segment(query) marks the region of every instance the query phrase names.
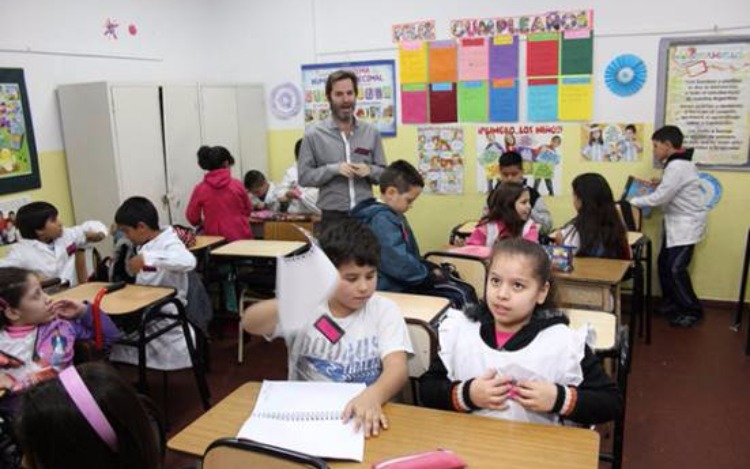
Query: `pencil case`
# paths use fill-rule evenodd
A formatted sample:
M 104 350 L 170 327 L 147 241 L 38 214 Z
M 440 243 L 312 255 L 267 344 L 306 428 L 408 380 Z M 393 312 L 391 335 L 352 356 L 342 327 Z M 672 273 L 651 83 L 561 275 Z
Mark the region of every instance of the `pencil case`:
M 439 449 L 432 451 L 403 456 L 382 461 L 371 465 L 372 469 L 460 469 L 466 467 L 466 463 L 452 451 L 448 450 Z

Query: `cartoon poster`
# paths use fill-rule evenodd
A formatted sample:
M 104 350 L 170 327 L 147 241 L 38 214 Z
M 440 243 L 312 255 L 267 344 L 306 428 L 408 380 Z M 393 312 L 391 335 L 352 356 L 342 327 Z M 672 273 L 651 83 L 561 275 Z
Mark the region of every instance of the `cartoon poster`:
M 24 73 L 22 69 L 0 69 L 0 194 L 4 194 L 37 188 L 41 187 L 36 149 L 28 99 L 25 86 Z
M 383 136 L 396 136 L 396 127 L 395 61 L 390 60 L 354 62 L 307 65 L 302 65 L 302 76 L 304 100 L 304 113 L 306 126 L 325 119 L 331 114 L 325 91 L 325 84 L 328 76 L 335 71 L 343 69 L 352 71 L 358 76 L 358 93 L 355 114 L 357 118 L 376 126 Z
M 508 34 L 520 34 L 577 31 L 593 29 L 593 10 L 577 10 L 573 11 L 554 11 L 533 15 L 526 15 L 514 17 L 475 18 L 450 20 L 450 35 L 455 38 L 478 37 L 491 37 Z
M 459 127 L 439 126 L 417 128 L 417 140 L 418 169 L 425 181 L 424 193 L 441 194 L 463 194 L 464 162 L 463 156 L 464 144 L 464 129 Z
M 527 184 L 533 187 L 543 195 L 552 196 L 559 195 L 562 187 L 562 155 L 563 127 L 559 125 L 538 125 L 513 125 L 481 126 L 477 127 L 476 147 L 477 155 L 477 186 L 480 192 L 487 192 L 494 187 L 500 175 L 498 159 L 506 151 L 516 151 L 523 159 L 523 171 Z
M 642 159 L 644 144 L 644 124 L 640 123 L 590 123 L 581 125 L 580 130 L 581 140 L 581 156 L 585 161 L 598 162 L 636 162 Z
M 392 42 L 396 43 L 414 41 L 430 41 L 435 40 L 435 20 L 428 20 L 424 21 L 392 25 Z

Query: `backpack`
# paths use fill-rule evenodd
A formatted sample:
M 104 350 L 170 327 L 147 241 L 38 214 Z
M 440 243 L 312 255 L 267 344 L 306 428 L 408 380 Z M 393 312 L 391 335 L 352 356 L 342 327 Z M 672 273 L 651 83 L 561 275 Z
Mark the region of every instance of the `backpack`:
M 448 299 L 452 308 L 459 309 L 463 309 L 472 305 L 478 304 L 479 300 L 474 287 L 468 283 L 462 280 L 455 266 L 452 264 L 445 262 L 438 265 L 427 261 L 422 261 L 427 263 L 432 267 L 430 270 L 436 268 L 441 271 L 442 278 L 433 278 L 433 281 L 419 287 L 415 292 L 419 294 L 442 297 Z

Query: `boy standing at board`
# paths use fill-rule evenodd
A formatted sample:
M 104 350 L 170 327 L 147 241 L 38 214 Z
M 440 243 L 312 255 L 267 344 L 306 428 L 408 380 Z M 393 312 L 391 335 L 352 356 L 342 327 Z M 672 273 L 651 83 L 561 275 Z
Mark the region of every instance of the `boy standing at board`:
M 704 202 L 696 166 L 692 161 L 693 149 L 682 147 L 683 135 L 679 127 L 667 125 L 655 131 L 652 137 L 654 155 L 664 166 L 662 180 L 658 181 L 654 192 L 648 195 L 631 199 L 630 204 L 640 207 L 652 207 L 661 206 L 664 214 L 664 231 L 661 250 L 658 259 L 659 278 L 662 290 L 663 311 L 670 316 L 670 324 L 676 327 L 691 327 L 701 320 L 703 315 L 702 306 L 693 289 L 688 269 L 695 245 L 702 240 L 705 235 L 707 212 Z

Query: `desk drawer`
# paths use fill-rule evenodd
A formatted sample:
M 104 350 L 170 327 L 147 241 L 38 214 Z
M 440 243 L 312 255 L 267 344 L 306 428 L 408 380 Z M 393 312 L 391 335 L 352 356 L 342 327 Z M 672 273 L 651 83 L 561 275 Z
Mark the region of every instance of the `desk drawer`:
M 606 286 L 602 286 L 569 282 L 564 282 L 558 281 L 557 286 L 556 302 L 559 307 L 569 307 L 600 310 L 610 312 L 613 310 L 613 303 L 611 297 L 610 289 Z

